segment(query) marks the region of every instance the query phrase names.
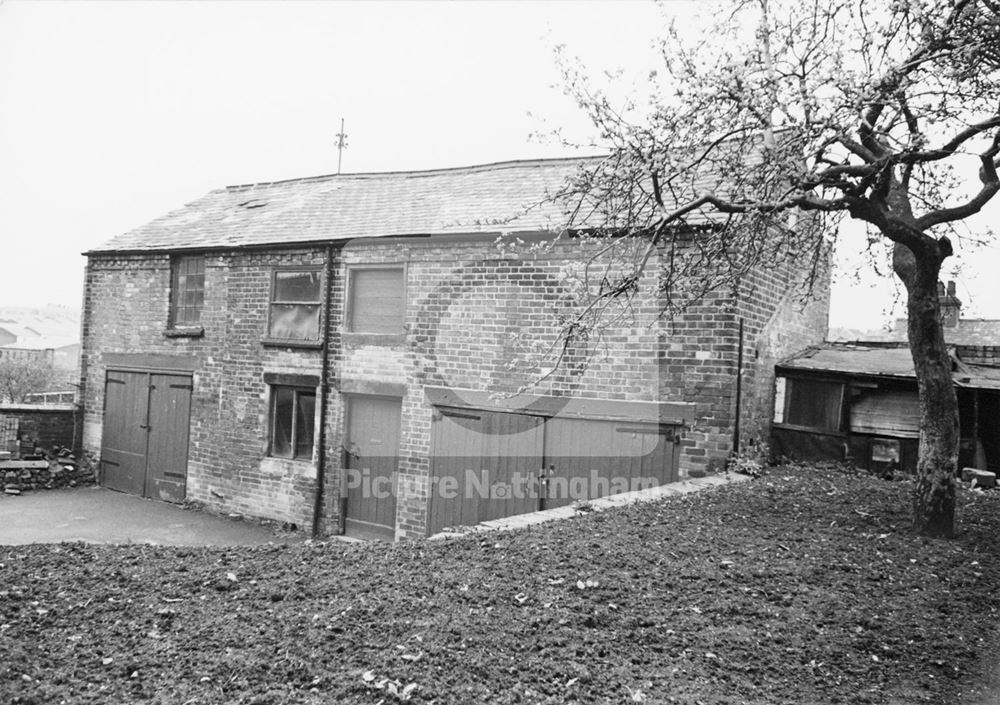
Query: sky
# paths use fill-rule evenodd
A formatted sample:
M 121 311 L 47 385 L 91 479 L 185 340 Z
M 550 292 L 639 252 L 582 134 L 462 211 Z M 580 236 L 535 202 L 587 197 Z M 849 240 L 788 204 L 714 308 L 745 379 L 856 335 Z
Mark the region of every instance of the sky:
M 542 136 L 556 126 L 581 143 L 594 137 L 584 115 L 563 92 L 553 49 L 559 43 L 595 72 L 623 68 L 623 90 L 639 82 L 657 62 L 653 42 L 664 22 L 662 10 L 646 0 L 441 1 L 378 2 L 43 2 L 0 0 L 0 306 L 81 305 L 84 251 L 222 186 L 337 172 L 336 135 L 344 118 L 348 144 L 342 155 L 344 172 L 423 169 L 580 154 Z M 887 277 L 867 276 L 858 281 L 841 275 L 835 288 L 831 325 L 871 329 L 892 315 L 893 286 Z M 969 257 L 957 279 L 967 315 L 1000 318 L 1000 301 L 991 282 L 1000 260 L 994 247 Z M 855 272 L 863 237 L 844 237 L 842 272 Z M 685 16 L 693 3 L 665 2 L 666 12 Z M 1000 206 L 982 219 L 1000 225 Z

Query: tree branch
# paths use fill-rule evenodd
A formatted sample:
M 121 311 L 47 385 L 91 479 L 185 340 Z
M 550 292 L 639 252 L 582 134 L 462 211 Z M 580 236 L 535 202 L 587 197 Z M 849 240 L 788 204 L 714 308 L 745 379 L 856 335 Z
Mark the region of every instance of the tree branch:
M 979 175 L 982 186 L 977 194 L 964 204 L 956 207 L 937 210 L 924 215 L 917 220 L 917 225 L 922 231 L 940 224 L 960 220 L 979 212 L 984 205 L 1000 191 L 1000 179 L 997 172 L 1000 162 L 996 159 L 1000 151 L 1000 130 L 997 131 L 990 147 L 980 155 L 981 164 Z
M 995 115 L 990 118 L 971 125 L 957 134 L 954 138 L 939 148 L 933 150 L 913 151 L 905 152 L 893 158 L 893 161 L 903 164 L 937 161 L 952 156 L 962 144 L 978 135 L 995 127 L 1000 127 L 1000 115 Z

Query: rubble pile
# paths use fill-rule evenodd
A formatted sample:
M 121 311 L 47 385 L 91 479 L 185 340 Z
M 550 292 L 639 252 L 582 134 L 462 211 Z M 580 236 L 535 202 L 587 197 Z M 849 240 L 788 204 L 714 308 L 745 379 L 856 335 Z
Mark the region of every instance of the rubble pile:
M 4 495 L 19 495 L 24 491 L 78 486 L 92 484 L 96 481 L 92 461 L 86 454 L 81 461 L 66 448 L 58 447 L 48 451 L 37 448 L 23 449 L 16 458 L 11 451 L 0 451 L 0 480 Z

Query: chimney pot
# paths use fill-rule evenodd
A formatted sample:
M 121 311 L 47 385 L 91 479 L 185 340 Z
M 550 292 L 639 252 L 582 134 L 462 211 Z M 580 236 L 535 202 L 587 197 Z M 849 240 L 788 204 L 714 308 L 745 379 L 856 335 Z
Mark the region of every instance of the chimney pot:
M 955 281 L 948 281 L 946 290 L 943 284 L 939 280 L 938 285 L 939 300 L 941 309 L 942 322 L 945 328 L 953 328 L 957 326 L 960 318 L 961 302 L 956 295 Z

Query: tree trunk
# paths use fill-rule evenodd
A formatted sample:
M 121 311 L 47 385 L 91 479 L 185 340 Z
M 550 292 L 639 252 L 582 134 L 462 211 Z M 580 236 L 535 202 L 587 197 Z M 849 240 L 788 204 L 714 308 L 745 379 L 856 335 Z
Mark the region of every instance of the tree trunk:
M 898 243 L 894 253 L 894 268 L 907 289 L 908 337 L 918 384 L 920 416 L 920 435 L 913 505 L 914 528 L 920 534 L 936 537 L 951 537 L 954 532 L 956 477 L 959 437 L 957 405 L 950 358 L 945 344 L 938 292 L 938 280 L 942 258 L 938 251 L 925 251 L 918 257 Z

